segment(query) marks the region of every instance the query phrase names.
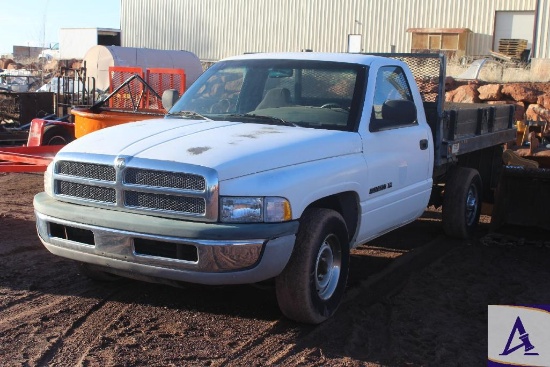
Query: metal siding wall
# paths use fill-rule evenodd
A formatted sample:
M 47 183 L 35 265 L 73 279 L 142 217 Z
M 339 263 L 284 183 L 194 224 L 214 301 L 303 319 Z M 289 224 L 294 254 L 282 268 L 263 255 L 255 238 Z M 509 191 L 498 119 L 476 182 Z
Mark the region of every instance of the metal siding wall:
M 299 51 L 305 49 L 327 52 L 342 52 L 347 50 L 347 34 L 360 33 L 363 37 L 363 51 L 368 52 L 389 52 L 392 45 L 396 45 L 396 52 L 409 52 L 411 44 L 411 34 L 405 31 L 409 28 L 470 28 L 473 32 L 469 40 L 468 53 L 472 55 L 485 55 L 492 45 L 495 11 L 534 11 L 537 0 L 280 0 L 276 1 L 260 0 L 164 0 L 160 1 L 140 0 L 122 0 L 121 19 L 124 46 L 166 49 L 182 49 L 192 51 L 202 59 L 217 59 L 245 52 L 272 51 Z M 538 35 L 540 45 L 548 45 L 549 0 L 540 0 L 542 4 Z M 540 52 L 548 57 L 548 47 L 540 47 Z
M 550 58 L 550 0 L 538 0 L 538 10 L 537 29 L 536 40 L 537 44 L 534 56 L 532 57 L 536 58 Z

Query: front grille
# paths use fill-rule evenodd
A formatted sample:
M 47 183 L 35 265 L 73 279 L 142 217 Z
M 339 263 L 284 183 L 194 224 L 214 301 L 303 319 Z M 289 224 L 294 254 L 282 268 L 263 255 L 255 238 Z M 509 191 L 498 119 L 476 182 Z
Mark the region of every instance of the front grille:
M 153 209 L 185 213 L 198 214 L 203 214 L 205 211 L 205 200 L 202 198 L 189 197 L 161 194 L 155 194 L 132 191 L 125 191 L 125 205 L 131 207 Z
M 180 189 L 198 191 L 204 191 L 206 186 L 204 177 L 192 174 L 171 172 L 139 169 L 135 168 L 128 168 L 125 172 L 125 183 L 132 184 L 145 185 L 159 187 L 163 187 Z
M 68 196 L 73 197 L 107 203 L 116 203 L 116 192 L 114 188 L 108 188 L 83 184 L 64 181 L 57 181 L 56 193 L 60 195 Z
M 86 155 L 87 162 L 80 162 L 68 154 L 56 162 L 53 174 L 53 185 L 56 197 L 60 200 L 100 207 L 105 207 L 137 213 L 149 213 L 172 218 L 213 221 L 217 220 L 218 201 L 217 190 L 218 184 L 216 172 L 209 168 L 177 163 L 158 162 L 158 164 L 148 159 L 132 158 L 131 164 L 114 165 L 116 158 L 99 155 L 95 159 L 93 154 Z M 174 168 L 172 170 L 157 170 L 150 167 Z M 99 163 L 90 163 L 91 159 Z M 106 162 L 113 162 L 109 166 Z
M 95 164 L 78 162 L 68 161 L 58 161 L 57 164 L 57 173 L 69 176 L 79 177 L 98 180 L 114 182 L 116 179 L 116 172 L 114 167 L 106 165 Z

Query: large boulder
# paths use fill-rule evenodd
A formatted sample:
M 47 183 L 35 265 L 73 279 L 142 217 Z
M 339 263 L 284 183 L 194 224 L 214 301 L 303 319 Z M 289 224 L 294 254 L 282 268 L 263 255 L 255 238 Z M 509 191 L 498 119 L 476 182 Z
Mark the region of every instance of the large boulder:
M 544 108 L 549 109 L 550 109 L 550 95 L 546 94 L 542 94 L 544 95 L 540 95 L 537 100 L 537 104 Z
M 4 69 L 9 69 L 10 67 L 10 65 L 15 64 L 14 60 L 8 58 L 3 60 L 3 64 L 1 68 Z
M 447 102 L 468 103 L 480 103 L 479 94 L 477 86 L 473 84 L 468 85 L 464 85 L 446 93 L 445 95 L 445 99 Z
M 529 121 L 549 121 L 550 123 L 550 109 L 547 109 L 542 107 L 538 104 L 530 104 L 526 111 L 526 119 Z
M 502 96 L 501 92 L 503 87 L 501 84 L 487 84 L 489 85 L 480 86 L 478 89 L 479 95 L 479 99 L 483 101 L 496 101 L 501 100 Z
M 503 87 L 501 91 L 503 95 L 508 96 L 512 99 L 518 102 L 535 103 L 537 102 L 537 99 L 540 93 L 537 90 L 530 88 L 517 84 L 508 84 Z

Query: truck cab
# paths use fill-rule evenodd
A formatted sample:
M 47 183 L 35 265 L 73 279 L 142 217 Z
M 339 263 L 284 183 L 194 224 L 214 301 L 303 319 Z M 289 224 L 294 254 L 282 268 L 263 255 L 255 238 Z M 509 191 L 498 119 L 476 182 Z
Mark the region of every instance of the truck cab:
M 420 215 L 426 206 L 432 186 L 433 150 L 432 135 L 422 108 L 422 101 L 415 84 L 407 82 L 414 79 L 402 61 L 363 55 L 346 55 L 356 59 L 356 63 L 342 62 L 343 56 L 325 55 L 327 60 L 307 60 L 307 54 L 298 54 L 300 59 L 294 60 L 259 54 L 220 62 L 207 72 L 202 83 L 195 84 L 169 112 L 169 116 L 179 117 L 187 111 L 192 111 L 209 119 L 292 126 L 313 133 L 317 130 L 346 132 L 338 135 L 348 142 L 356 141 L 356 150 L 363 161 L 354 168 L 362 171 L 361 188 L 341 187 L 342 192 L 351 191 L 358 195 L 358 203 L 361 207 L 362 218 L 352 228 L 358 228 L 356 241 L 360 243 L 406 223 Z M 319 187 L 320 192 L 311 191 L 299 205 L 293 204 L 293 210 L 303 211 L 310 203 L 329 195 L 323 187 Z M 300 151 L 329 148 L 325 145 L 299 146 Z M 296 129 L 287 129 L 291 135 Z M 388 149 L 397 145 L 400 149 Z

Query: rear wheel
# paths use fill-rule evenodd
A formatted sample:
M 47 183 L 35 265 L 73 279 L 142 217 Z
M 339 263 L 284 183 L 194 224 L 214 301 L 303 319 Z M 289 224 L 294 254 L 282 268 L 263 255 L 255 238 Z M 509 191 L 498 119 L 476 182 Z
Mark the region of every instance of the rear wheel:
M 42 145 L 65 145 L 75 139 L 67 129 L 60 125 L 49 125 L 44 127 L 44 131 L 42 141 Z
M 300 222 L 300 226 L 292 256 L 284 270 L 276 279 L 276 293 L 279 306 L 284 315 L 293 320 L 317 325 L 334 314 L 338 307 L 343 296 L 347 280 L 349 265 L 349 243 L 346 225 L 341 215 L 334 210 L 318 208 L 313 208 L 305 211 Z
M 478 224 L 481 211 L 481 203 L 482 183 L 480 175 L 475 169 L 460 167 L 456 167 L 450 172 L 450 176 L 445 186 L 442 214 L 443 227 L 446 234 L 450 236 L 462 239 L 466 239 L 473 236 Z

